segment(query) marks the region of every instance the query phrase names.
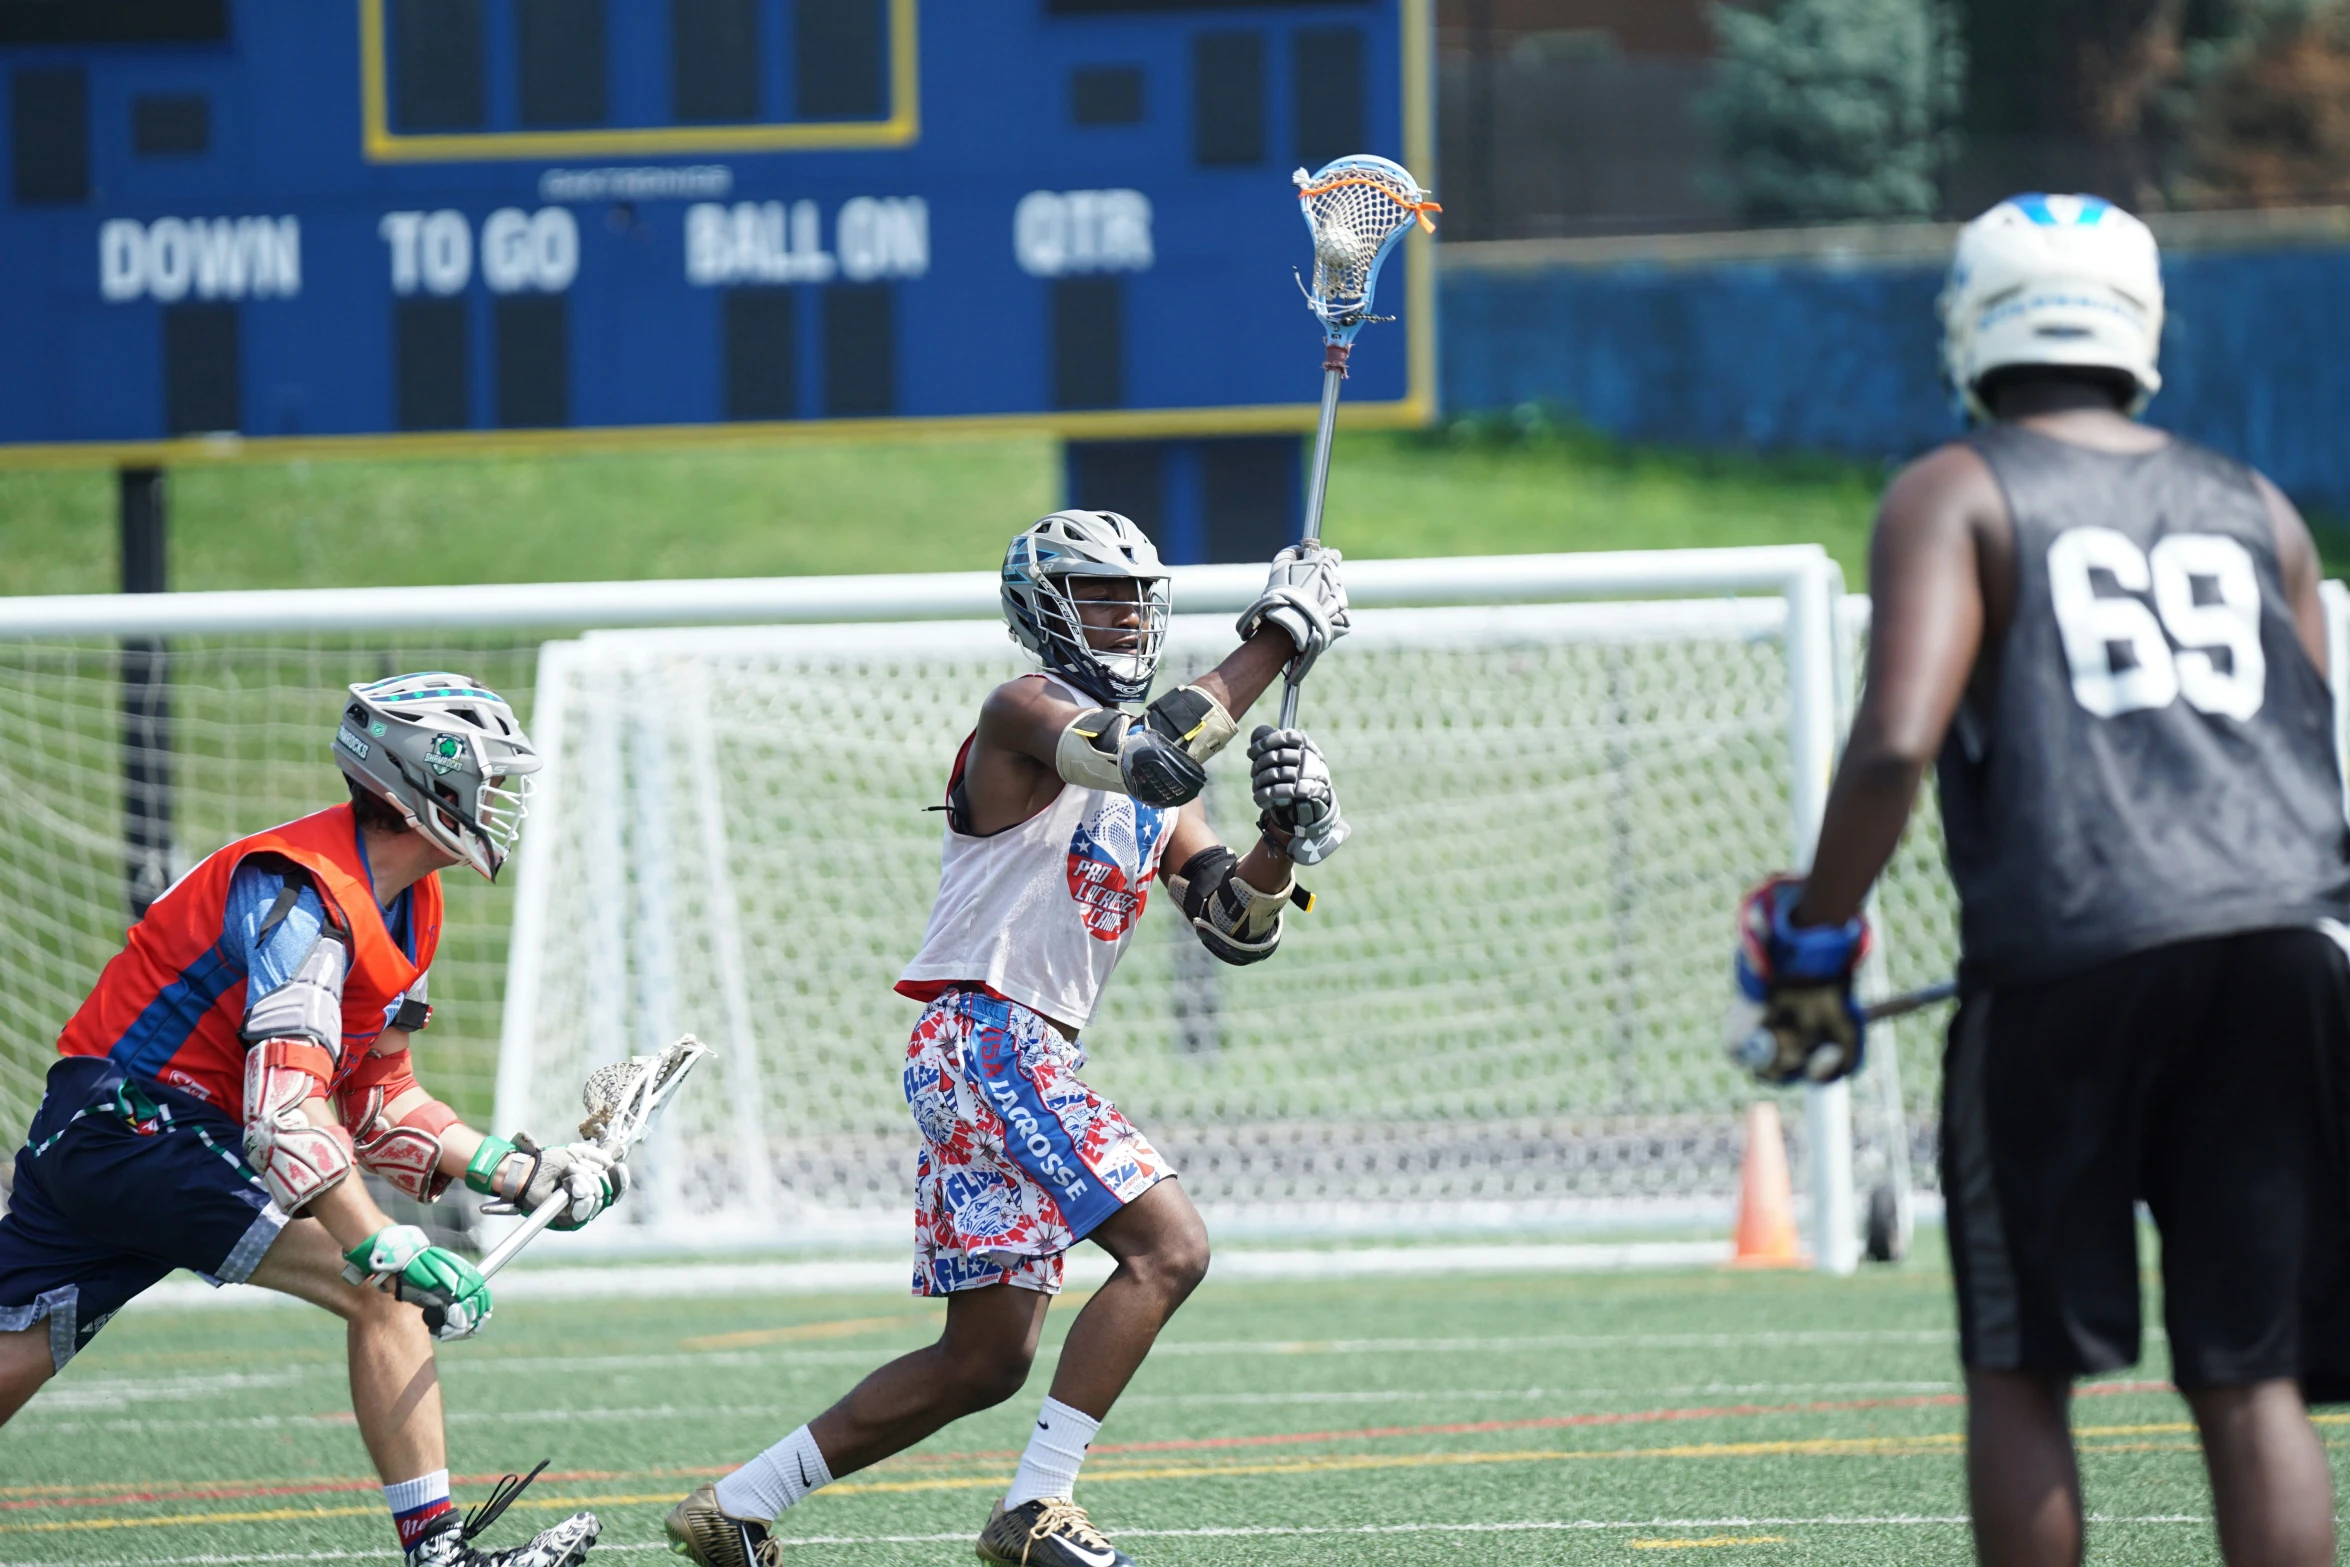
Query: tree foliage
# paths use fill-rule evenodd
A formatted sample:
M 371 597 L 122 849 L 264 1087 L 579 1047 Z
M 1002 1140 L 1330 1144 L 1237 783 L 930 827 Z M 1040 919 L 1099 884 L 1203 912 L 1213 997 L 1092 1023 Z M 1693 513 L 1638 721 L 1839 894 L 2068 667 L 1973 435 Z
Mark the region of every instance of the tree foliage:
M 1717 4 L 1712 15 L 1722 46 L 1720 75 L 1704 106 L 1731 199 L 1749 219 L 1794 221 L 1925 216 L 1934 212 L 1965 76 L 1964 45 L 1947 0 L 1779 0 L 1754 10 Z
M 2341 201 L 2350 191 L 2350 0 L 2235 0 L 2231 27 L 2189 52 L 2185 116 L 2190 127 L 2191 169 L 2183 194 L 2196 203 L 2279 205 Z

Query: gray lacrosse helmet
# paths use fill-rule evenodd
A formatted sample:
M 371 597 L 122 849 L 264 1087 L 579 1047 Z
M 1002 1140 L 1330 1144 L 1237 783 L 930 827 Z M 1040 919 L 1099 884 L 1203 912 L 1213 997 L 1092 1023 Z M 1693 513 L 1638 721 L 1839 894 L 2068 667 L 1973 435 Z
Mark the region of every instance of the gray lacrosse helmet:
M 1137 703 L 1147 697 L 1163 647 L 1171 608 L 1171 578 L 1148 537 L 1129 519 L 1113 512 L 1068 510 L 1049 515 L 1014 537 L 1002 568 L 1002 602 L 1012 638 L 1043 661 L 1047 668 L 1105 704 Z M 1121 651 L 1096 650 L 1089 642 L 1067 582 L 1075 576 L 1139 582 L 1143 622 L 1136 647 Z
M 353 685 L 333 743 L 336 762 L 351 780 L 381 800 L 433 844 L 458 856 L 494 882 L 519 836 L 535 774 L 543 764 L 507 702 L 472 678 L 448 672 L 423 672 Z

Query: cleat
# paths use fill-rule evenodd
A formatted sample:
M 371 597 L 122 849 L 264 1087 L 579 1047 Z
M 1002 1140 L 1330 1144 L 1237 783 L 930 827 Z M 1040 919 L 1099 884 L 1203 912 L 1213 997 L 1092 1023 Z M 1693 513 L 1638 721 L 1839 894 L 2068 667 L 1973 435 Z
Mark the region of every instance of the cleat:
M 522 1546 L 487 1552 L 475 1547 L 467 1530 L 450 1514 L 450 1522 L 417 1542 L 406 1554 L 406 1567 L 578 1567 L 598 1538 L 601 1526 L 593 1513 L 580 1512 L 536 1534 Z
M 705 1483 L 674 1507 L 664 1522 L 671 1552 L 703 1567 L 779 1567 L 783 1556 L 781 1543 L 768 1535 L 768 1525 L 756 1520 L 735 1518 L 719 1508 L 714 1483 Z
M 1136 1567 L 1131 1558 L 1118 1550 L 1093 1526 L 1083 1509 L 1069 1499 L 1038 1499 L 1008 1511 L 998 1502 L 976 1546 L 980 1560 L 1020 1567 Z

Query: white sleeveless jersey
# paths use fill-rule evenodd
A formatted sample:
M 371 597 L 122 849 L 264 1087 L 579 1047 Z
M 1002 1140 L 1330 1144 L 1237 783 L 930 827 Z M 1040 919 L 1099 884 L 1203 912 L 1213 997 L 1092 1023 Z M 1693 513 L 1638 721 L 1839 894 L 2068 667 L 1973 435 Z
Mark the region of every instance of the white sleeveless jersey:
M 895 988 L 917 999 L 931 999 L 956 983 L 977 984 L 1075 1028 L 1087 1023 L 1141 916 L 1177 812 L 1139 804 L 1124 794 L 1065 784 L 1052 802 L 1027 821 L 985 837 L 946 830 L 939 890 L 923 943 Z M 1054 684 L 1083 705 L 1098 706 L 1056 680 Z

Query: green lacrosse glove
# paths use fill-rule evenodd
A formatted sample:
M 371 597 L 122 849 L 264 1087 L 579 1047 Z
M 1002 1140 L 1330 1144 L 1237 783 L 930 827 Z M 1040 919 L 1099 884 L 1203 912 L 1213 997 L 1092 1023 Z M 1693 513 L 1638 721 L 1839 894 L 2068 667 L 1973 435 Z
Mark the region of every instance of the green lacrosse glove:
M 473 1264 L 449 1250 L 432 1245 L 422 1228 L 395 1224 L 379 1231 L 347 1252 L 343 1275 L 351 1284 L 363 1285 L 376 1276 L 390 1275 L 395 1298 L 422 1307 L 426 1325 L 436 1339 L 451 1340 L 472 1336 L 492 1314 L 492 1300 L 487 1280 Z

